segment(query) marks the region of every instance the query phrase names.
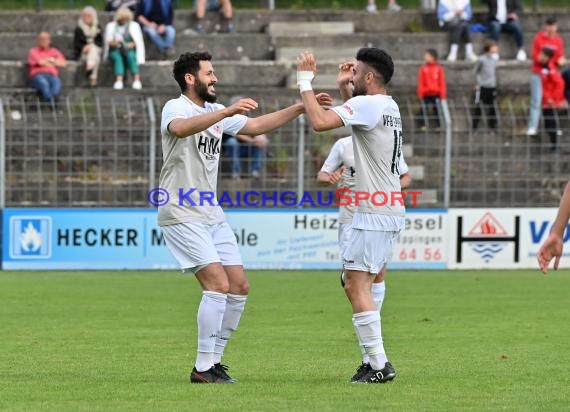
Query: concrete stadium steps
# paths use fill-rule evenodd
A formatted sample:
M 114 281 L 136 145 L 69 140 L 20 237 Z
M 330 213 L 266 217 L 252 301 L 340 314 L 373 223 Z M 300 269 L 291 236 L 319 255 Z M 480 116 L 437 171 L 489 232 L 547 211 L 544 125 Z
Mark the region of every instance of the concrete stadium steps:
M 422 28 L 426 30 L 438 30 L 437 23 L 434 13 L 424 13 L 417 11 L 406 11 L 396 14 L 383 12 L 373 15 L 361 11 L 349 10 L 330 11 L 324 10 L 243 10 L 234 10 L 234 22 L 239 33 L 257 33 L 265 31 L 271 22 L 285 22 L 289 23 L 306 22 L 353 22 L 355 31 L 383 33 L 408 31 L 412 28 Z M 71 33 L 75 29 L 80 10 L 72 11 L 45 11 L 40 13 L 30 12 L 6 11 L 0 12 L 0 32 L 29 32 L 34 33 L 40 30 L 48 30 L 53 33 Z M 174 24 L 179 32 L 193 28 L 195 24 L 194 13 L 188 10 L 176 10 Z M 221 16 L 217 13 L 208 13 L 205 23 L 206 32 L 212 32 L 218 30 L 223 23 Z M 112 20 L 112 13 L 99 12 L 99 21 L 102 26 Z
M 358 10 L 339 10 L 335 11 L 325 10 L 238 10 L 234 11 L 234 18 L 238 32 L 263 32 L 271 22 L 313 22 L 352 21 L 356 32 L 373 32 L 378 33 L 439 31 L 435 12 L 415 10 L 404 10 L 398 13 L 389 13 L 382 10 L 377 14 L 372 15 Z M 53 33 L 73 32 L 79 15 L 79 9 L 66 11 L 44 11 L 40 13 L 33 12 L 5 11 L 0 12 L 0 32 L 30 32 L 34 33 L 40 30 L 48 30 Z M 570 19 L 565 16 L 568 11 L 558 10 L 543 10 L 539 12 L 529 11 L 522 16 L 521 20 L 526 33 L 533 33 L 540 29 L 541 25 L 548 16 L 556 15 L 559 19 L 560 31 L 570 31 Z M 179 31 L 194 27 L 194 13 L 189 10 L 177 10 L 175 14 L 175 25 Z M 206 21 L 206 31 L 212 31 L 221 25 L 222 21 L 218 13 L 208 13 Z M 485 8 L 475 10 L 473 22 L 486 22 Z M 113 18 L 111 13 L 100 12 L 99 17 L 101 24 L 105 24 Z
M 217 61 L 215 68 L 221 83 L 226 86 L 239 86 L 242 93 L 247 91 L 247 87 L 280 87 L 285 86 L 288 70 L 286 66 L 272 61 L 250 62 L 224 61 Z M 172 61 L 151 61 L 141 66 L 141 79 L 144 87 L 169 89 L 175 92 L 178 88 L 172 76 Z M 16 88 L 28 87 L 27 71 L 24 62 L 0 62 L 0 84 L 5 87 Z M 70 61 L 67 67 L 60 71 L 63 87 L 68 88 L 87 86 L 88 82 L 85 77 L 83 68 L 75 61 Z M 100 68 L 99 83 L 102 87 L 112 87 L 114 77 L 110 64 L 105 64 Z
M 269 61 L 229 61 L 217 60 L 215 64 L 216 73 L 219 80 L 218 90 L 231 89 L 240 95 L 249 94 L 250 88 L 283 88 L 280 93 L 286 96 L 297 96 L 295 67 L 291 64 Z M 500 61 L 498 69 L 498 79 L 502 93 L 528 93 L 529 85 L 529 64 L 510 61 Z M 158 89 L 176 92 L 177 86 L 172 77 L 172 61 L 151 61 L 141 66 L 141 76 L 143 88 Z M 396 61 L 396 70 L 390 86 L 390 93 L 397 98 L 404 98 L 415 94 L 418 68 L 422 65 L 420 61 Z M 450 97 L 463 97 L 467 89 L 469 96 L 474 83 L 471 63 L 458 62 L 449 64 L 444 63 Z M 24 88 L 29 86 L 26 68 L 24 62 L 0 61 L 0 90 L 12 88 Z M 338 68 L 338 63 L 324 63 L 319 65 L 319 71 L 313 83 L 315 90 L 327 90 L 337 94 L 336 79 Z M 60 70 L 63 88 L 86 87 L 88 83 L 82 67 L 74 61 L 69 61 L 67 68 Z M 114 79 L 110 63 L 101 66 L 99 83 L 101 87 L 111 87 Z M 286 84 L 290 90 L 285 89 Z
M 333 61 L 337 62 L 354 57 L 356 52 L 360 47 L 369 46 L 379 47 L 388 51 L 397 60 L 421 60 L 426 48 L 435 48 L 443 61 L 448 51 L 448 37 L 447 33 L 392 33 L 379 36 L 375 33 L 337 34 L 286 35 L 272 36 L 260 33 L 201 35 L 179 33 L 176 38 L 175 48 L 178 53 L 187 51 L 208 50 L 213 54 L 216 60 L 273 60 L 293 62 L 300 53 L 306 50 L 314 51 L 318 61 Z M 0 60 L 26 60 L 29 49 L 35 45 L 36 33 L 12 33 L 0 32 Z M 73 37 L 72 32 L 52 35 L 53 45 L 62 51 L 67 58 L 73 58 Z M 513 59 L 518 51 L 511 36 L 501 35 L 501 55 L 503 59 Z M 151 43 L 147 41 L 148 60 L 161 60 L 164 58 Z M 481 34 L 473 34 L 473 41 L 476 52 L 482 51 L 485 36 Z M 570 53 L 570 32 L 562 34 Z M 463 58 L 463 47 L 458 57 Z
M 379 36 L 374 33 L 358 33 L 348 36 L 337 35 L 323 36 L 279 36 L 274 39 L 275 47 L 275 55 L 277 60 L 293 61 L 299 53 L 305 50 L 309 50 L 315 53 L 317 60 L 332 60 L 336 61 L 344 59 L 352 58 L 360 47 L 378 47 L 384 49 L 394 58 L 400 60 L 422 60 L 424 51 L 428 48 L 433 48 L 437 50 L 441 60 L 446 58 L 449 48 L 448 33 L 438 32 L 433 33 L 392 33 Z M 503 59 L 514 59 L 518 50 L 517 49 L 512 36 L 501 35 L 500 44 L 500 54 Z M 485 39 L 484 34 L 476 33 L 472 37 L 476 54 L 482 52 Z M 570 33 L 562 33 L 570 52 Z M 464 56 L 464 51 L 461 46 L 459 56 L 461 60 Z M 526 46 L 530 53 L 530 46 Z
M 274 48 L 270 36 L 260 33 L 207 35 L 194 35 L 181 33 L 176 36 L 175 48 L 178 52 L 207 50 L 215 55 L 216 60 L 274 60 Z M 0 33 L 0 60 L 7 60 L 26 61 L 29 49 L 35 45 L 36 33 Z M 73 59 L 73 33 L 68 33 L 52 35 L 52 44 L 56 47 L 69 59 Z M 152 43 L 146 41 L 147 60 L 163 60 L 162 56 Z
M 530 63 L 501 60 L 498 65 L 497 76 L 500 89 L 502 93 L 529 93 Z M 445 69 L 447 85 L 451 96 L 461 97 L 468 93 L 469 99 L 474 84 L 473 63 L 465 62 L 448 63 L 444 61 L 443 65 Z M 415 94 L 418 70 L 422 62 L 417 60 L 409 61 L 396 60 L 394 76 L 390 84 L 390 93 L 397 97 L 399 93 L 409 96 Z M 318 64 L 318 72 L 313 82 L 314 89 L 333 90 L 337 88 L 336 81 L 338 70 L 338 63 L 325 63 Z M 296 74 L 292 65 L 287 80 L 288 87 L 296 90 Z

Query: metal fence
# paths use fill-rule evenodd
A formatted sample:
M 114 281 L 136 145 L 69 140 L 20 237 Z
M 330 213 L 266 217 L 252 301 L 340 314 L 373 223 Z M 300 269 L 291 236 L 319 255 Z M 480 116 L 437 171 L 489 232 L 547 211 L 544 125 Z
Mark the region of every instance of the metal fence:
M 43 105 L 28 95 L 0 97 L 0 141 L 1 207 L 70 207 L 89 206 L 112 207 L 148 207 L 147 196 L 149 189 L 157 186 L 161 165 L 160 110 L 166 98 L 110 97 L 91 95 L 69 97 L 55 105 Z M 526 136 L 527 100 L 510 98 L 499 100 L 495 106 L 497 122 L 495 128 L 486 107 L 478 113 L 468 97 L 450 101 L 436 111 L 424 110 L 415 99 L 399 101 L 404 127 L 404 153 L 414 178 L 413 188 L 424 192 L 418 201 L 420 207 L 523 207 L 556 206 L 569 172 L 566 157 L 569 153 L 570 119 L 567 111 L 556 112 L 557 127 L 549 132 L 542 127 L 538 137 Z M 240 160 L 241 172 L 239 177 L 234 175 L 227 147 L 223 148 L 218 189 L 234 193 L 245 190 L 320 191 L 315 177 L 336 138 L 350 134 L 347 129 L 326 133 L 314 134 L 301 118 L 269 135 L 270 144 L 263 152 L 259 176 L 252 174 L 253 159 L 246 150 Z M 274 111 L 292 102 L 278 98 L 259 101 L 262 112 Z M 554 148 L 551 144 L 550 134 L 558 142 Z

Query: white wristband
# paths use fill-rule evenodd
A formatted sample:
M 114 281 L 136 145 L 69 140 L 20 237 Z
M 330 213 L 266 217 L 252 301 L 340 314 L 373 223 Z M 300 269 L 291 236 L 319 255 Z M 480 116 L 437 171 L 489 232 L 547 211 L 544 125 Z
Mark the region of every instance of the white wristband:
M 312 90 L 312 87 L 311 82 L 314 77 L 314 73 L 311 71 L 297 71 L 297 85 L 299 88 L 300 92 L 302 92 Z

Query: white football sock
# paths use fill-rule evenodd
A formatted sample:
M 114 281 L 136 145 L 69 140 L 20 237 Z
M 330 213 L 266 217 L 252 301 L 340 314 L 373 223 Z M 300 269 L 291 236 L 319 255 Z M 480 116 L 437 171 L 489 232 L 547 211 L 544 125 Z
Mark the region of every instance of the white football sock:
M 216 337 L 220 331 L 225 310 L 227 297 L 226 294 L 208 291 L 204 291 L 202 297 L 199 307 L 197 316 L 198 328 L 198 352 L 195 366 L 197 371 L 202 372 L 208 370 L 214 365 L 213 358 L 216 341 Z
M 383 369 L 387 360 L 381 335 L 380 314 L 378 311 L 367 311 L 354 314 L 353 317 L 353 323 L 361 344 L 365 349 L 370 359 L 370 364 L 373 370 L 378 370 Z
M 465 45 L 466 55 L 469 56 L 474 55 L 473 47 L 472 43 L 466 43 Z
M 372 296 L 377 308 L 380 313 L 381 311 L 382 305 L 384 300 L 386 287 L 384 282 L 380 282 L 382 283 L 373 283 L 371 289 Z
M 357 329 L 353 322 L 354 327 L 356 336 L 358 340 L 362 356 L 362 363 L 367 364 L 370 362 L 368 354 L 367 354 L 365 349 L 361 342 L 359 334 Z
M 227 297 L 226 306 L 221 327 L 220 334 L 217 336 L 215 346 L 213 360 L 214 364 L 220 363 L 226 346 L 231 335 L 237 328 L 242 314 L 244 310 L 247 298 L 247 295 L 243 295 L 229 294 L 228 292 Z

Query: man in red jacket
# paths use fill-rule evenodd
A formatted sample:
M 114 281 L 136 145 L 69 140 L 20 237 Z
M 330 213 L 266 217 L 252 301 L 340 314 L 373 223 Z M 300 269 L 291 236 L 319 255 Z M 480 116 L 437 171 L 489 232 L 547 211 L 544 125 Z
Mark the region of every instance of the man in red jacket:
M 418 75 L 417 94 L 422 103 L 421 106 L 421 129 L 425 130 L 429 124 L 428 109 L 435 120 L 436 128 L 440 127 L 438 104 L 440 100 L 446 100 L 447 94 L 445 76 L 443 67 L 438 62 L 438 57 L 437 52 L 433 49 L 426 49 L 424 56 L 424 64 L 420 67 Z
M 550 68 L 556 68 L 565 64 L 566 60 L 564 56 L 564 44 L 563 40 L 557 33 L 557 21 L 554 17 L 546 20 L 543 30 L 537 33 L 533 41 L 532 54 L 532 70 L 531 81 L 530 114 L 527 135 L 536 135 L 540 118 L 540 111 L 542 99 L 542 87 L 541 72 L 543 68 L 543 64 L 539 57 L 542 50 L 546 48 L 552 50 L 553 54 L 548 64 Z
M 543 63 L 540 75 L 542 88 L 542 111 L 544 118 L 544 125 L 550 139 L 550 151 L 556 151 L 557 147 L 557 138 L 560 133 L 557 110 L 567 108 L 567 103 L 564 94 L 564 80 L 556 65 L 552 66 L 550 63 L 554 57 L 554 51 L 546 46 L 539 54 L 537 60 Z

